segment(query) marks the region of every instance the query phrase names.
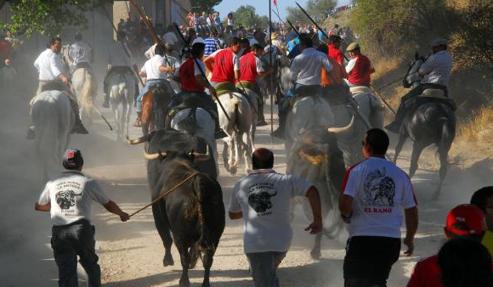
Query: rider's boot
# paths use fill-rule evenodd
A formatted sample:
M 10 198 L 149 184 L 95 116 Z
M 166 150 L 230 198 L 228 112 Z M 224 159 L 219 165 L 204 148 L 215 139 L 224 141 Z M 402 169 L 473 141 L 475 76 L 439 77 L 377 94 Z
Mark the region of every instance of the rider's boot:
M 89 133 L 85 127 L 84 126 L 80 118 L 79 106 L 78 106 L 77 102 L 73 100 L 69 97 L 73 112 L 74 112 L 75 118 L 75 122 L 73 127 L 71 131 L 71 133 L 83 134 L 87 134 Z
M 35 139 L 35 127 L 34 125 L 30 125 L 27 131 L 26 137 L 28 140 L 32 140 Z
M 213 116 L 215 123 L 215 139 L 220 139 L 228 136 L 221 128 L 219 124 L 219 118 L 217 116 Z
M 106 93 L 104 95 L 104 101 L 102 106 L 105 108 L 109 108 L 109 95 L 110 94 Z
M 385 130 L 386 129 L 391 132 L 395 133 L 399 133 L 401 125 L 406 113 L 405 110 L 406 110 L 404 101 L 401 101 L 401 102 L 395 116 L 394 120 L 389 124 L 385 126 Z
M 135 122 L 133 126 L 136 127 L 142 127 L 142 122 L 141 120 L 142 116 L 142 112 L 137 112 L 137 117 Z

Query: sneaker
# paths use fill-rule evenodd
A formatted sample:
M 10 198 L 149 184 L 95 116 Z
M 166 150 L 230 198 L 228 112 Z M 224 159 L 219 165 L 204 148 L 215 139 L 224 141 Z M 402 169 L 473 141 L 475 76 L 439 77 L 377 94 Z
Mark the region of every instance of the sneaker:
M 284 136 L 284 132 L 279 128 L 277 129 L 271 133 L 271 136 L 281 139 L 282 139 L 286 138 Z
M 216 139 L 220 139 L 229 136 L 221 129 L 217 130 L 215 133 L 215 137 Z
M 27 131 L 26 138 L 26 139 L 30 140 L 34 140 L 35 138 L 35 128 L 34 126 L 30 126 Z
M 256 126 L 260 126 L 258 127 L 262 126 L 265 126 L 269 124 L 264 120 L 259 120 L 258 122 L 257 120 Z

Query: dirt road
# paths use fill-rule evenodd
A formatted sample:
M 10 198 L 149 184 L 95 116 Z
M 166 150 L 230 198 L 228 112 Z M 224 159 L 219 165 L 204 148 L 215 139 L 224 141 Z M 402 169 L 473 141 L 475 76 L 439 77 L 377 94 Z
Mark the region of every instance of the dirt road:
M 1 120 L 0 158 L 3 164 L 0 173 L 0 183 L 2 187 L 0 230 L 2 241 L 0 248 L 0 276 L 3 286 L 56 286 L 57 273 L 50 246 L 50 224 L 48 215 L 35 212 L 32 207 L 43 185 L 35 163 L 32 142 L 24 141 L 24 131 L 28 121 L 26 116 L 18 116 L 18 110 L 27 109 L 16 101 L 11 103 L 14 108 L 2 109 Z M 154 286 L 177 286 L 181 268 L 177 251 L 173 248 L 175 267 L 162 267 L 164 249 L 154 226 L 150 208 L 126 223 L 121 223 L 118 218 L 95 206 L 93 223 L 96 227 L 97 251 L 99 255 L 105 286 L 139 287 Z M 420 225 L 416 243 L 416 254 L 411 257 L 402 257 L 393 267 L 388 286 L 404 286 L 416 261 L 421 257 L 434 254 L 443 240 L 442 227 L 446 211 L 458 203 L 466 202 L 476 188 L 493 182 L 488 176 L 493 165 L 488 159 L 469 169 L 464 169 L 459 166 L 452 167 L 446 181 L 442 196 L 436 201 L 431 201 L 431 193 L 437 181 L 433 152 L 427 152 L 422 159 L 426 162 L 413 180 L 419 204 Z M 85 158 L 85 173 L 99 180 L 110 197 L 120 204 L 126 212 L 131 212 L 148 203 L 150 198 L 146 178 L 145 162 L 142 156 L 142 147 L 132 147 L 114 141 L 113 136 L 100 121 L 96 121 L 89 136 L 74 136 L 71 145 L 81 148 Z M 309 252 L 314 237 L 302 231 L 308 223 L 298 211 L 294 224 L 295 235 L 290 251 L 280 267 L 279 275 L 282 286 L 342 286 L 342 266 L 346 235 L 341 235 L 340 241 L 323 239 L 322 259 L 315 261 L 310 258 Z M 242 226 L 240 221 L 234 222 L 227 220 L 226 228 L 217 251 L 211 274 L 211 280 L 214 286 L 252 286 L 242 245 Z M 279 141 L 272 142 L 268 134 L 269 127 L 261 127 L 258 132 L 256 145 L 273 149 L 276 156 L 275 168 L 282 172 L 285 167 L 284 147 Z M 231 187 L 240 178 L 227 175 L 221 165 L 220 182 L 223 188 L 225 205 L 229 202 Z M 202 279 L 201 263 L 190 274 L 192 285 L 199 286 Z M 407 148 L 398 164 L 406 168 L 409 155 Z

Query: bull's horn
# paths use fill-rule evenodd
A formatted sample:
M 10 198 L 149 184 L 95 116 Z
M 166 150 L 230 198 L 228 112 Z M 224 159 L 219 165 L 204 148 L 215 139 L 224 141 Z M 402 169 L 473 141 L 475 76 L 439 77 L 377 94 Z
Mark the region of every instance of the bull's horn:
M 144 136 L 140 137 L 136 139 L 131 139 L 127 137 L 127 140 L 128 144 L 133 145 L 135 145 L 143 143 L 147 141 L 148 139 L 148 137 L 147 136 Z
M 155 160 L 160 158 L 161 157 L 166 157 L 166 152 L 164 153 L 158 152 L 160 153 L 150 153 L 144 152 L 144 158 L 148 160 Z
M 354 115 L 353 115 L 350 122 L 347 126 L 341 127 L 332 127 L 328 128 L 328 131 L 329 133 L 340 134 L 344 133 L 352 129 L 352 127 L 354 123 Z
M 192 156 L 193 155 L 195 160 L 199 160 L 200 161 L 205 160 L 203 161 L 211 159 L 210 158 L 210 154 L 209 145 L 206 145 L 206 153 L 204 154 L 202 153 L 192 152 Z

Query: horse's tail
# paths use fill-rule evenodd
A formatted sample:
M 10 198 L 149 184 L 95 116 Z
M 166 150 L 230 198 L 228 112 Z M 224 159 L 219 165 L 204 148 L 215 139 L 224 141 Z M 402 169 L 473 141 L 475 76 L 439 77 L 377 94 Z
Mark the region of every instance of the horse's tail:
M 83 76 L 84 80 L 83 84 L 81 88 L 79 100 L 82 110 L 86 112 L 88 116 L 92 116 L 94 112 L 94 100 L 96 89 L 96 83 L 94 79 L 93 74 L 87 69 L 83 69 Z
M 455 120 L 448 117 L 443 116 L 438 120 L 441 124 L 441 134 L 438 151 L 439 153 L 443 148 L 443 152 L 448 152 L 455 137 L 456 130 L 455 121 Z

